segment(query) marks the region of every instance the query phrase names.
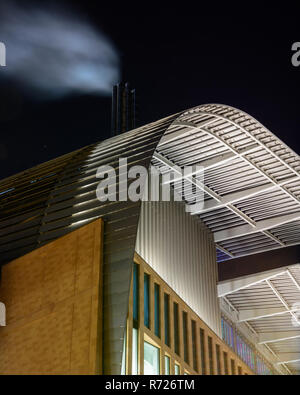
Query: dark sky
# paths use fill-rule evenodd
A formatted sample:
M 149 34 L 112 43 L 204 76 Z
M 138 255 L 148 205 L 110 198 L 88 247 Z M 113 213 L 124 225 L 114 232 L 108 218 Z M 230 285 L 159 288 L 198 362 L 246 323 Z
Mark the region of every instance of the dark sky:
M 300 88 L 300 68 L 293 67 L 291 61 L 293 43 L 300 40 L 299 8 L 287 3 L 284 8 L 273 1 L 272 6 L 263 3 L 239 2 L 239 6 L 221 5 L 215 2 L 210 6 L 205 6 L 200 2 L 180 2 L 180 6 L 165 2 L 141 2 L 141 8 L 127 5 L 134 2 L 126 2 L 121 6 L 114 2 L 90 1 L 59 1 L 85 15 L 112 40 L 120 55 L 123 79 L 129 81 L 136 88 L 139 111 L 139 126 L 200 104 L 215 102 L 235 106 L 255 117 L 292 148 L 300 154 L 299 126 L 300 122 L 299 100 Z M 96 96 L 80 95 L 54 100 L 39 100 L 38 96 L 33 99 L 15 83 L 0 81 L 0 179 L 86 145 L 102 140 L 110 136 L 110 99 Z

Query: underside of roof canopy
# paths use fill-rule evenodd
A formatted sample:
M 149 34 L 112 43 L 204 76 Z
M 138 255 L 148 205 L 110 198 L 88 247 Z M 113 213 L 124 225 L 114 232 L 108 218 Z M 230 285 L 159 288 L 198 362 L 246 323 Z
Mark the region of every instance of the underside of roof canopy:
M 219 297 L 237 313 L 236 320 L 237 325 L 244 323 L 257 335 L 257 343 L 265 347 L 275 356 L 274 363 L 284 367 L 288 373 L 300 375 L 300 264 L 296 264 L 278 269 L 240 278 L 219 283 L 218 288 Z
M 153 159 L 154 164 L 164 173 L 177 166 L 199 165 L 204 167 L 204 183 L 202 174 L 195 174 L 191 182 L 195 187 L 204 192 L 205 205 L 197 214 L 204 221 L 214 234 L 217 245 L 219 261 L 299 244 L 300 240 L 300 157 L 252 117 L 245 113 L 228 106 L 212 104 L 198 107 L 185 112 L 176 119 L 161 140 Z M 174 187 L 180 194 L 180 185 L 174 182 Z

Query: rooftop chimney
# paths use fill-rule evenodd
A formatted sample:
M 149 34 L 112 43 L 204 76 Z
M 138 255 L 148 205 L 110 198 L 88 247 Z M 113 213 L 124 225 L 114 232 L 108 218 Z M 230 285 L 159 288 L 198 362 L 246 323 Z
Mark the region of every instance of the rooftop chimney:
M 134 129 L 136 126 L 136 111 L 135 94 L 135 90 L 130 88 L 130 84 L 128 82 L 118 84 L 113 87 L 112 102 L 112 135 L 115 136 L 130 130 Z

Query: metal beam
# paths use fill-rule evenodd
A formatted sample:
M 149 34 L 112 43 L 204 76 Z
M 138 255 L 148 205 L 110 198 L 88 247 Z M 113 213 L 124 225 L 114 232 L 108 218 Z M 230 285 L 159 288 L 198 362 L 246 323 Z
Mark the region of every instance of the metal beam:
M 272 343 L 293 339 L 300 338 L 300 331 L 284 331 L 280 332 L 264 333 L 263 333 L 259 335 L 259 340 L 258 344 L 263 344 Z
M 217 244 L 216 243 L 216 248 L 223 252 L 224 253 L 232 258 L 234 258 L 234 255 L 231 253 L 226 249 Z
M 240 278 L 229 281 L 223 283 L 219 283 L 217 287 L 218 293 L 218 297 L 223 297 L 229 294 L 231 294 L 258 284 L 270 279 L 280 276 L 286 273 L 286 270 L 277 271 L 275 272 L 263 273 L 250 276 L 245 277 L 247 278 Z
M 287 273 L 288 275 L 298 290 L 300 291 L 300 285 L 295 278 L 289 269 L 288 268 Z
M 175 131 L 167 134 L 162 137 L 159 143 L 158 148 L 158 149 L 162 147 L 162 146 L 178 139 L 179 138 L 181 138 L 185 137 L 191 133 L 190 129 L 189 131 L 184 132 L 181 130 L 177 130 Z M 206 119 L 202 121 L 200 121 L 198 125 L 193 129 L 201 130 L 201 127 L 206 126 L 207 126 L 212 123 L 214 123 L 217 119 L 215 115 L 210 114 L 211 119 Z M 188 124 L 184 122 L 179 123 L 181 124 L 175 123 L 172 125 L 184 126 L 188 126 Z
M 266 280 L 267 283 L 274 293 L 285 307 L 288 311 L 289 310 L 290 315 L 292 316 L 296 323 L 298 323 L 300 326 L 300 322 L 297 316 L 294 312 L 290 310 L 288 303 L 286 301 L 273 284 L 272 284 L 270 280 Z
M 202 191 L 203 191 L 213 198 L 217 203 L 215 204 L 222 204 L 222 200 L 223 198 L 211 189 L 191 175 L 187 176 L 183 175 L 180 167 L 178 166 L 172 161 L 168 159 L 161 154 L 156 151 L 153 156 L 154 158 L 164 165 L 168 167 L 182 178 L 190 182 Z M 266 231 L 268 229 L 256 230 L 257 226 L 256 222 L 253 220 L 242 211 L 240 210 L 230 202 L 230 203 L 225 202 L 225 207 L 231 211 L 249 225 L 245 225 L 248 233 L 262 232 L 268 237 L 279 244 L 280 246 L 284 247 L 285 245 L 282 241 Z M 215 239 L 216 243 L 223 240 L 220 240 Z M 252 228 L 251 232 L 248 231 L 249 228 Z M 227 230 L 220 232 L 227 232 Z M 257 190 L 254 192 L 257 193 Z
M 214 233 L 215 241 L 218 243 L 230 239 L 241 237 L 247 235 L 265 231 L 270 230 L 284 224 L 295 221 L 300 220 L 300 213 L 296 213 L 294 214 L 289 214 L 257 222 L 256 226 L 244 225 L 239 226 L 221 231 Z
M 300 362 L 300 354 L 299 352 L 297 353 L 279 353 L 277 354 L 279 358 L 279 362 L 276 363 L 278 364 L 286 364 L 291 363 Z
M 282 186 L 279 185 L 276 181 L 257 166 L 250 160 L 244 156 L 229 144 L 218 136 L 209 130 L 204 128 L 204 126 L 200 128 L 208 134 L 212 136 L 217 140 L 227 147 L 230 151 L 234 153 L 241 158 L 246 162 L 253 168 L 271 182 L 275 185 L 279 186 L 282 191 L 289 196 L 296 202 L 300 205 L 300 201 L 293 194 L 288 191 Z M 218 118 L 222 119 L 229 123 L 238 128 L 263 148 L 270 153 L 283 164 L 287 167 L 297 176 L 298 180 L 300 180 L 298 172 L 286 163 L 279 157 L 257 139 L 239 125 L 228 119 L 219 115 L 218 114 Z M 190 122 L 185 122 L 183 125 L 192 128 L 198 128 L 197 124 Z M 179 125 L 182 123 L 178 120 L 175 124 Z M 204 112 L 204 114 L 210 114 L 205 112 Z
M 244 310 L 240 311 L 239 315 L 239 319 L 238 322 L 252 321 L 261 319 L 263 318 L 276 316 L 294 312 L 300 311 L 300 307 L 298 308 L 293 309 L 279 308 L 274 308 L 254 309 Z
M 201 170 L 195 171 L 190 174 L 192 175 L 196 175 L 198 174 L 217 167 L 220 167 L 230 162 L 238 157 L 235 153 L 229 152 L 225 153 L 223 153 L 211 159 L 206 160 L 199 163 L 195 164 L 195 166 L 201 166 L 202 168 Z M 249 147 L 248 147 L 243 150 L 241 150 L 241 155 L 245 155 L 250 153 L 256 149 L 258 145 L 256 144 L 255 144 Z M 174 182 L 179 181 L 181 181 L 181 177 L 173 180 L 163 182 L 166 184 Z M 273 187 L 275 185 L 271 184 L 269 184 Z
M 206 212 L 221 208 L 226 206 L 226 204 L 233 204 L 246 199 L 252 198 L 256 196 L 273 190 L 280 189 L 279 186 L 283 186 L 288 183 L 295 181 L 300 179 L 299 178 L 293 177 L 277 185 L 270 183 L 260 186 L 247 189 L 242 191 L 230 193 L 224 197 L 222 197 L 219 203 L 212 201 L 207 201 L 201 211 L 193 211 L 193 215 L 196 214 L 202 214 Z
M 216 116 L 220 119 L 226 121 L 232 125 L 239 128 L 242 132 L 243 132 L 250 138 L 260 145 L 263 148 L 270 154 L 278 160 L 292 172 L 298 176 L 299 176 L 299 173 L 291 166 L 287 163 L 279 156 L 264 144 L 251 133 L 248 131 L 243 127 L 237 123 L 224 116 L 217 114 L 213 114 Z M 200 113 L 207 115 L 213 115 L 209 112 L 203 111 Z M 261 127 L 263 127 L 262 124 Z
M 164 165 L 168 167 L 173 171 L 179 175 L 180 175 L 181 179 L 184 179 L 188 181 L 199 189 L 204 192 L 210 196 L 218 202 L 220 202 L 222 198 L 218 194 L 201 182 L 192 176 L 191 175 L 187 176 L 182 173 L 181 168 L 172 161 L 168 159 L 156 151 L 153 156 L 153 157 Z M 226 207 L 231 211 L 238 216 L 243 220 L 248 223 L 250 227 L 255 227 L 255 222 L 243 212 L 234 206 L 230 204 L 226 204 Z
M 180 179 L 184 179 L 190 182 L 197 187 L 218 201 L 220 201 L 220 197 L 213 191 L 198 180 L 189 175 L 190 176 L 185 176 L 182 172 L 180 167 L 176 165 L 176 164 L 157 152 L 155 152 L 153 156 L 153 157 L 164 165 L 168 167 L 173 171 L 182 177 Z

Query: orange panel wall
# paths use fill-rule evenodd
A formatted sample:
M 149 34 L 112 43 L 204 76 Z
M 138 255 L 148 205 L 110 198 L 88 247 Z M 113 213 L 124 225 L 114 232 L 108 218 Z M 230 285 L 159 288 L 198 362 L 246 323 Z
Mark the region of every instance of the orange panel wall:
M 96 374 L 101 372 L 102 326 L 102 287 L 101 274 L 103 225 L 102 220 L 97 220 L 4 266 L 2 270 L 2 278 L 0 288 L 0 301 L 5 302 L 7 313 L 7 327 L 0 327 L 0 374 Z

